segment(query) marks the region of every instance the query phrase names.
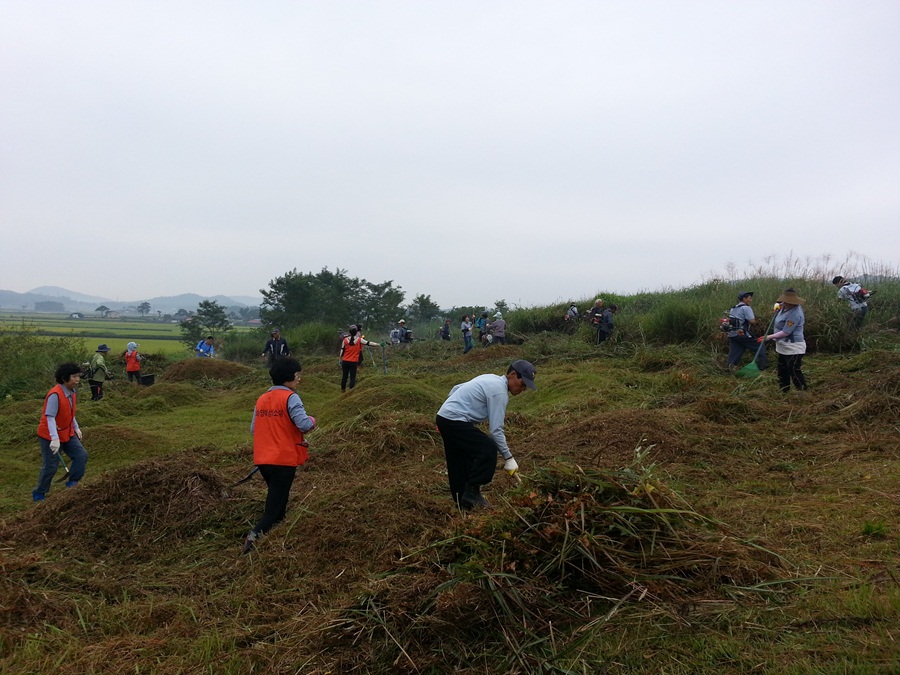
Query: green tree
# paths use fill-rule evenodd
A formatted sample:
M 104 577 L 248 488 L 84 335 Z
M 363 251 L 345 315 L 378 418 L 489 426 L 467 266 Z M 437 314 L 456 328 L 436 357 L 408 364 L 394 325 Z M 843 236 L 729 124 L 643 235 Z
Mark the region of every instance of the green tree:
M 394 287 L 392 281 L 387 281 L 380 284 L 366 282 L 362 291 L 362 298 L 363 308 L 356 316 L 355 320 L 362 321 L 367 327 L 376 328 L 385 328 L 401 318 L 403 312 L 402 305 L 405 295 L 401 287 Z
M 142 317 L 149 313 L 151 306 L 149 302 L 143 301 L 145 302 L 140 303 L 137 307 L 138 312 L 140 313 Z
M 410 318 L 419 323 L 425 323 L 441 316 L 441 311 L 439 306 L 431 299 L 430 295 L 420 294 L 414 298 L 407 309 Z
M 510 311 L 507 302 L 503 299 L 495 301 L 495 310 L 505 314 Z
M 104 305 L 99 305 L 94 311 L 100 313 L 101 317 L 105 318 L 110 310 L 110 308 Z
M 214 300 L 210 301 L 204 300 L 199 303 L 197 313 L 181 322 L 182 342 L 193 348 L 200 339 L 208 335 L 218 336 L 223 334 L 232 329 L 231 324 L 226 314 L 225 308 L 220 305 Z

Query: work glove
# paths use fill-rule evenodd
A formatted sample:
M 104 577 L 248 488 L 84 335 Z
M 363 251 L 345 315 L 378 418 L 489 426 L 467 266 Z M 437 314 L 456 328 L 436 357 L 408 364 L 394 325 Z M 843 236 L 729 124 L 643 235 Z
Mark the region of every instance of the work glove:
M 781 303 L 776 302 L 773 306 L 773 311 L 777 312 L 781 310 Z
M 61 444 L 59 438 L 55 438 L 50 441 L 50 449 L 52 454 L 56 455 L 59 451 Z
M 80 442 L 83 438 L 83 434 L 80 428 L 76 428 L 75 430 L 75 434 Z
M 756 341 L 758 344 L 763 342 L 765 340 L 765 336 L 760 336 Z
M 505 460 L 503 467 L 506 472 L 511 476 L 514 476 L 518 470 L 518 464 L 514 458 L 510 457 L 509 459 Z

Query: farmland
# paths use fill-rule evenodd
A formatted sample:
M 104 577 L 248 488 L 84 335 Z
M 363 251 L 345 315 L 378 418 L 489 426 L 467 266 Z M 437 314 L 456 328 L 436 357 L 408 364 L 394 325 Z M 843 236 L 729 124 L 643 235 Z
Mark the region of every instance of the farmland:
M 158 322 L 151 319 L 141 320 L 109 319 L 94 318 L 72 319 L 67 315 L 2 313 L 0 317 L 0 333 L 27 332 L 40 336 L 84 339 L 86 348 L 91 352 L 100 343 L 106 343 L 113 354 L 124 352 L 128 341 L 139 342 L 142 352 L 150 354 L 158 353 L 173 356 L 189 353 L 181 340 L 182 334 L 178 323 Z M 250 328 L 239 326 L 232 329 L 235 334 L 250 332 Z

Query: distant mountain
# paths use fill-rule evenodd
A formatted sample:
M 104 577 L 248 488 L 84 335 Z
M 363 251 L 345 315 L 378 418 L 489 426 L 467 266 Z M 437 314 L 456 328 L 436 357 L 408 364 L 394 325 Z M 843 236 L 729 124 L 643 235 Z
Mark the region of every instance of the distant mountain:
M 25 294 L 46 296 L 53 299 L 62 298 L 68 298 L 74 301 L 90 303 L 106 303 L 110 301 L 104 297 L 86 295 L 55 286 L 43 286 L 30 290 Z
M 151 298 L 123 301 L 78 293 L 64 288 L 53 286 L 43 286 L 24 293 L 0 289 L 0 309 L 18 311 L 40 311 L 40 303 L 50 302 L 59 303 L 64 308 L 60 311 L 93 314 L 98 306 L 104 305 L 112 310 L 137 314 L 137 306 L 146 301 L 151 305 L 151 313 L 161 312 L 165 314 L 173 314 L 180 309 L 194 311 L 202 300 L 212 300 L 225 307 L 258 307 L 262 299 L 249 296 L 239 296 L 233 297 L 221 295 L 205 296 L 189 293 L 173 296 L 159 296 Z

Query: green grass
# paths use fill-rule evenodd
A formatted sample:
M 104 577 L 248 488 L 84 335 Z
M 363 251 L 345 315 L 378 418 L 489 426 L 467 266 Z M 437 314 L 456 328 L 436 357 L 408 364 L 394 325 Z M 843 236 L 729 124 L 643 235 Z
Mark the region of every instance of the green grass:
M 253 403 L 267 387 L 258 331 L 229 338 L 235 362 L 186 360 L 158 355 L 157 384 L 141 390 L 116 381 L 99 404 L 81 393 L 78 415 L 90 457 L 86 479 L 74 492 L 55 488 L 42 505 L 28 501 L 41 462 L 34 436 L 42 401 L 57 363 L 89 354 L 94 345 L 78 337 L 37 335 L 33 329 L 0 334 L 0 442 L 5 460 L 0 479 L 0 608 L 0 671 L 12 673 L 91 672 L 182 673 L 339 672 L 702 673 L 888 673 L 900 665 L 900 535 L 896 522 L 900 356 L 891 316 L 874 316 L 849 349 L 828 334 L 804 362 L 811 391 L 779 394 L 771 371 L 749 381 L 725 373 L 722 344 L 703 331 L 735 289 L 720 281 L 691 290 L 614 298 L 623 309 L 613 341 L 594 347 L 589 331 L 556 329 L 557 307 L 509 312 L 516 344 L 462 353 L 462 342 L 421 341 L 407 350 L 387 349 L 387 375 L 378 348 L 361 370 L 356 390 L 340 393 L 334 327 L 310 326 L 287 337 L 305 364 L 299 392 L 321 427 L 310 436 L 310 462 L 298 473 L 287 517 L 250 556 L 238 556 L 241 538 L 260 513 L 265 492 L 260 479 L 230 489 L 252 466 L 249 424 Z M 434 414 L 452 386 L 484 372 L 502 373 L 516 357 L 536 363 L 539 389 L 511 399 L 506 434 L 525 480 L 519 486 L 500 472 L 485 493 L 496 509 L 487 515 L 458 516 L 450 508 L 441 441 L 434 428 Z M 843 314 L 823 315 L 832 288 L 810 301 L 808 317 L 837 331 Z M 886 283 L 882 310 L 895 298 Z M 762 279 L 749 287 L 770 292 Z

